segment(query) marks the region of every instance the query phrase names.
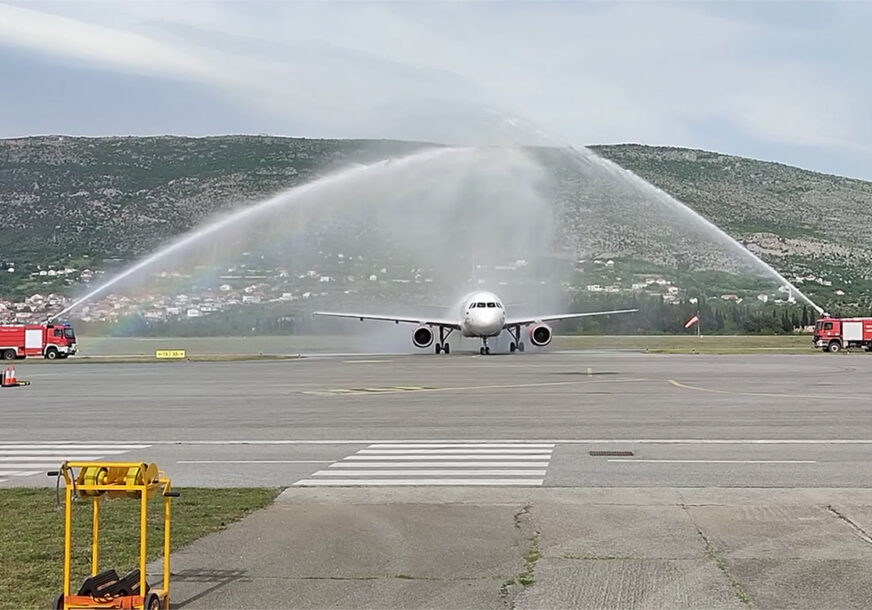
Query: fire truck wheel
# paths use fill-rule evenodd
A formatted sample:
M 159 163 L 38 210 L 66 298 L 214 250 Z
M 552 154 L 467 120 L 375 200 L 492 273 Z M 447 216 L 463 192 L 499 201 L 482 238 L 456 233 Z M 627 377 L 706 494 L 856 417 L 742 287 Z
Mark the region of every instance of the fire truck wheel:
M 829 344 L 829 350 L 831 353 L 835 353 L 840 351 L 841 350 L 841 346 L 838 341 L 834 341 Z
M 54 610 L 63 610 L 64 604 L 64 595 L 59 593 L 55 598 L 53 603 L 51 607 Z
M 5 360 L 14 360 L 16 357 L 16 353 L 15 351 L 10 349 L 11 350 L 6 350 L 2 352 L 2 358 Z
M 59 353 L 55 348 L 49 348 L 45 353 L 45 358 L 50 360 L 54 360 L 58 357 Z

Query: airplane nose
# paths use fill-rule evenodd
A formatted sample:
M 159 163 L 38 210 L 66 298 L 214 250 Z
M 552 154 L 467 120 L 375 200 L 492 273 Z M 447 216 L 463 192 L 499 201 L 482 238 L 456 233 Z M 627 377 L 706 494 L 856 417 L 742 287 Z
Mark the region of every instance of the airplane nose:
M 501 315 L 498 309 L 493 311 L 488 311 L 484 317 L 483 321 L 490 332 L 496 332 L 500 328 L 501 324 Z

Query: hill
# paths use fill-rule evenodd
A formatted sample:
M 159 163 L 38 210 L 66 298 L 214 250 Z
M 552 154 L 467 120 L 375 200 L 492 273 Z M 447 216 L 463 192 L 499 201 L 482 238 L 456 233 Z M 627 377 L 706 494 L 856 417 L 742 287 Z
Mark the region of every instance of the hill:
M 92 271 L 133 260 L 216 213 L 250 203 L 272 193 L 306 181 L 332 168 L 404 154 L 428 145 L 408 142 L 314 140 L 260 136 L 189 138 L 165 136 L 104 138 L 42 137 L 0 140 L 0 245 L 0 265 L 15 271 L 0 273 L 0 295 L 23 295 L 38 291 L 74 292 L 83 270 Z M 872 183 L 815 173 L 783 165 L 694 150 L 633 145 L 593 146 L 595 153 L 633 172 L 687 204 L 824 302 L 867 308 L 872 290 L 869 268 L 872 261 Z M 553 194 L 562 244 L 577 258 L 610 260 L 614 266 L 607 273 L 581 268 L 577 283 L 591 281 L 586 274 L 605 286 L 617 276 L 657 273 L 679 277 L 689 270 L 706 270 L 703 282 L 731 270 L 704 233 L 689 231 L 680 216 L 663 215 L 657 205 L 597 168 L 596 172 L 560 149 L 537 149 L 530 151 L 553 177 Z M 723 280 L 717 288 L 727 290 L 731 282 Z
M 697 150 L 631 145 L 591 147 L 599 154 L 630 170 L 683 202 L 723 229 L 776 269 L 808 285 L 808 291 L 832 302 L 854 303 L 867 307 L 872 290 L 870 267 L 872 263 L 872 182 L 822 174 L 777 163 L 760 161 Z M 845 299 L 838 298 L 837 290 L 845 291 Z

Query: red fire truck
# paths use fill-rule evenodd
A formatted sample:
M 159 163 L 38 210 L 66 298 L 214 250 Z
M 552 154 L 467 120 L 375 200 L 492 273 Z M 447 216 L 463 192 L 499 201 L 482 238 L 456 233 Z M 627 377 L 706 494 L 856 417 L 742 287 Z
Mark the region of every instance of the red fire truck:
M 813 338 L 813 345 L 817 348 L 821 348 L 827 352 L 835 352 L 852 347 L 861 347 L 868 351 L 872 351 L 872 318 L 842 318 L 822 317 L 816 323 Z
M 9 360 L 31 356 L 42 356 L 48 359 L 66 358 L 77 352 L 77 345 L 74 330 L 68 323 L 60 324 L 53 324 L 49 323 L 44 325 L 32 324 L 22 324 L 0 325 L 0 359 Z

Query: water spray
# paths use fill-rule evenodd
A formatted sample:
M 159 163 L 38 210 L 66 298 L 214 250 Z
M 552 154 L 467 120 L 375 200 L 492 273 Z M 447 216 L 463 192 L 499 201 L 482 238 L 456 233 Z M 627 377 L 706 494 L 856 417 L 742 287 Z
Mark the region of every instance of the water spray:
M 71 311 L 121 281 L 174 253 L 179 252 L 198 241 L 237 223 L 297 200 L 315 190 L 331 186 L 337 186 L 367 176 L 373 172 L 388 166 L 395 169 L 418 165 L 446 156 L 469 150 L 462 148 L 435 148 L 397 158 L 392 158 L 366 165 L 357 165 L 291 188 L 261 202 L 237 211 L 211 223 L 200 229 L 189 232 L 169 245 L 131 266 L 60 311 L 46 318 L 47 323 Z
M 770 265 L 757 256 L 716 225 L 679 200 L 639 176 L 633 172 L 620 166 L 613 162 L 598 155 L 589 149 L 570 146 L 570 150 L 583 160 L 595 164 L 617 178 L 622 180 L 641 192 L 652 195 L 659 201 L 670 207 L 690 216 L 695 222 L 714 234 L 721 241 L 737 250 L 739 254 L 779 280 L 792 294 L 796 294 L 806 303 L 817 311 L 819 315 L 825 315 L 824 310 L 815 303 L 792 283 Z

